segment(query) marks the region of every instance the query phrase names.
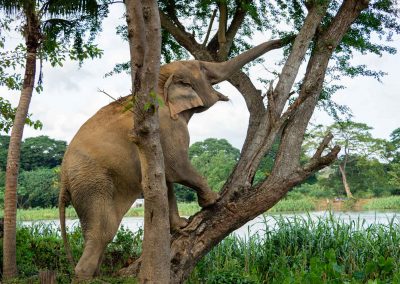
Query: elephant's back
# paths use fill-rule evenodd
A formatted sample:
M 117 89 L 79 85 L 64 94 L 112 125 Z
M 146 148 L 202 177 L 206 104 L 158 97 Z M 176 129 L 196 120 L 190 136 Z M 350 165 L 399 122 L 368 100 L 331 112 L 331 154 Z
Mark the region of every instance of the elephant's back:
M 124 111 L 124 107 L 118 102 L 114 102 L 101 109 L 83 124 L 74 137 L 69 145 L 65 154 L 62 167 L 63 175 L 69 179 L 76 179 L 80 182 L 89 175 L 97 175 L 98 177 L 106 175 L 116 183 L 123 187 L 130 185 L 140 184 L 140 164 L 138 158 L 136 146 L 129 139 L 129 133 L 132 128 L 132 114 L 128 111 Z

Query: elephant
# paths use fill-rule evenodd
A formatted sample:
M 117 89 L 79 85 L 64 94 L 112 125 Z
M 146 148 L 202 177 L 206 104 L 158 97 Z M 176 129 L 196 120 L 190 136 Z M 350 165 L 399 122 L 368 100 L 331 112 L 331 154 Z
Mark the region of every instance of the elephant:
M 141 184 L 141 168 L 136 145 L 128 138 L 133 125 L 132 113 L 123 109 L 133 98 L 129 96 L 119 99 L 102 108 L 82 125 L 70 143 L 64 156 L 61 168 L 61 188 L 59 198 L 59 206 L 61 230 L 68 258 L 72 259 L 65 228 L 65 206 L 70 202 L 75 209 L 80 221 L 84 238 L 84 251 L 75 268 L 75 278 L 80 279 L 90 279 L 98 273 L 105 247 L 113 238 L 125 213 L 142 193 Z M 164 154 L 165 172 L 168 194 L 170 223 L 172 229 L 178 229 L 187 225 L 187 220 L 179 216 L 172 183 L 179 183 L 189 187 L 197 192 L 199 206 L 204 207 L 211 206 L 218 201 L 219 195 L 210 189 L 206 181 L 193 167 L 188 157 L 189 140 L 188 123 L 193 114 L 205 111 L 219 101 L 228 101 L 228 97 L 215 90 L 212 86 L 227 79 L 234 73 L 240 70 L 242 66 L 279 45 L 279 40 L 263 43 L 225 62 L 211 62 L 192 60 L 171 62 L 160 67 L 158 86 L 158 95 L 164 100 L 164 106 L 159 108 L 160 140 Z

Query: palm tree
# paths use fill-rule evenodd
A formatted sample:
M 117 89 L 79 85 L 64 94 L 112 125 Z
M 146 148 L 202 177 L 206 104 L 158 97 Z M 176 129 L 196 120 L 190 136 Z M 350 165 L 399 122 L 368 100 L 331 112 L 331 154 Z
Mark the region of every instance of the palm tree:
M 93 35 L 101 28 L 97 20 L 107 12 L 94 0 L 0 0 L 0 8 L 5 14 L 10 15 L 22 14 L 24 21 L 22 25 L 22 32 L 25 42 L 26 51 L 25 56 L 25 72 L 22 85 L 20 98 L 11 132 L 10 142 L 8 150 L 4 207 L 3 267 L 3 280 L 17 277 L 16 252 L 16 237 L 17 181 L 19 169 L 20 149 L 25 122 L 27 118 L 30 103 L 35 85 L 36 67 L 38 56 L 43 59 L 57 60 L 57 52 L 65 52 L 65 47 L 69 42 L 72 34 L 75 41 L 71 50 L 75 58 L 81 61 L 85 58 L 99 56 L 102 52 L 93 45 L 83 45 L 83 36 L 88 29 L 91 33 L 90 41 L 93 40 Z

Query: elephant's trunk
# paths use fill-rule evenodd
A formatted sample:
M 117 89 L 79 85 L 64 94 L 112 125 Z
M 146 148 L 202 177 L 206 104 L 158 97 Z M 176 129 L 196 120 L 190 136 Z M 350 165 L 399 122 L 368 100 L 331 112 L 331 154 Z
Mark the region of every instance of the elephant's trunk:
M 207 75 L 211 83 L 215 84 L 225 80 L 238 71 L 246 64 L 262 55 L 267 52 L 274 49 L 280 48 L 282 45 L 282 40 L 281 39 L 277 40 L 273 40 L 263 43 L 240 54 L 231 60 L 219 63 L 211 62 L 203 62 L 203 66 L 207 69 Z

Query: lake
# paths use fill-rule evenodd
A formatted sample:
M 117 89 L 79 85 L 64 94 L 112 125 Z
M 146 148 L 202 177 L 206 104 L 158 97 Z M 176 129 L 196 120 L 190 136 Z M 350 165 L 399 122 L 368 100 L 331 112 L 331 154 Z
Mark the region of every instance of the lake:
M 281 213 L 271 214 L 260 216 L 249 222 L 234 232 L 237 236 L 244 237 L 255 234 L 264 232 L 267 224 L 269 228 L 275 226 L 277 218 L 281 216 L 285 218 L 307 218 L 309 217 L 314 220 L 321 218 L 328 218 L 333 217 L 347 223 L 352 222 L 360 223 L 365 227 L 372 224 L 388 224 L 393 221 L 395 223 L 400 223 L 400 212 L 377 212 L 373 211 L 353 212 L 339 212 L 317 211 L 318 212 L 300 213 L 289 213 L 285 214 Z M 120 225 L 133 231 L 136 231 L 143 226 L 143 217 L 124 217 Z M 43 220 L 41 221 L 30 221 L 20 222 L 24 225 L 28 226 L 34 223 L 38 223 L 51 224 L 55 226 L 59 226 L 59 220 Z M 71 220 L 67 218 L 66 225 L 67 227 L 72 228 L 79 225 L 79 220 L 75 219 Z

